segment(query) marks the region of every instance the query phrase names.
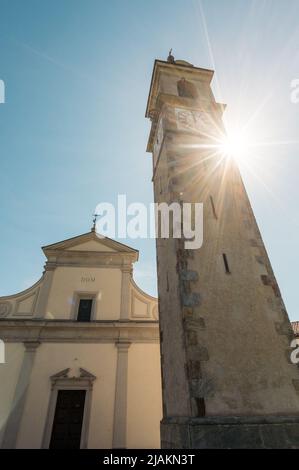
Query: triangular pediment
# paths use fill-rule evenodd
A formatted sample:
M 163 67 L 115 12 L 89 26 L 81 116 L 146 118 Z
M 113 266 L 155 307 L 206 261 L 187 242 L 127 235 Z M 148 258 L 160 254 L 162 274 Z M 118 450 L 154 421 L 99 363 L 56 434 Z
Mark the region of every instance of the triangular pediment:
M 90 240 L 83 243 L 80 243 L 74 246 L 67 248 L 67 251 L 87 251 L 106 252 L 114 252 L 119 251 L 114 249 L 99 241 L 94 240 Z
M 111 239 L 107 237 L 100 237 L 94 232 L 92 231 L 87 233 L 49 245 L 42 247 L 45 255 L 55 252 L 86 252 L 109 253 L 121 253 L 125 254 L 128 253 L 137 255 L 138 251 L 126 245 Z

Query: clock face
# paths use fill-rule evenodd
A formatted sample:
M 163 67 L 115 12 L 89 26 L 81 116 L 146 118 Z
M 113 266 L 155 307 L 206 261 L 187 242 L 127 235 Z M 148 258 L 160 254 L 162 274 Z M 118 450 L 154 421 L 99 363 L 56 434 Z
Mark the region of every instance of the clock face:
M 177 126 L 178 130 L 186 131 L 198 132 L 207 131 L 211 124 L 210 121 L 210 116 L 207 112 L 187 110 L 182 108 L 175 108 L 175 113 Z

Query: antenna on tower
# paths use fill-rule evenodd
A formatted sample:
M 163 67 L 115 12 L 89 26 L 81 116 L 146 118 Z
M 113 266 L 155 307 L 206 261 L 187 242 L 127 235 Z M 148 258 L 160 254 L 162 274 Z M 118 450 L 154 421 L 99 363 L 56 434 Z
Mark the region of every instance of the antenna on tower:
M 173 55 L 172 54 L 172 47 L 169 52 L 168 59 L 167 57 L 167 62 L 171 63 L 175 63 L 175 60 Z

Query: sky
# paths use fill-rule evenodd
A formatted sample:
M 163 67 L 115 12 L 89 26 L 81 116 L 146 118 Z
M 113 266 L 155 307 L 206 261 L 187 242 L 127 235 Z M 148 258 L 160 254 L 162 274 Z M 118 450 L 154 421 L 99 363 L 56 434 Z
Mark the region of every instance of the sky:
M 242 129 L 245 125 L 253 144 L 250 154 L 240 165 L 246 188 L 287 307 L 291 320 L 299 320 L 298 281 L 299 251 L 298 247 L 299 227 L 298 140 L 299 104 L 291 103 L 291 81 L 299 77 L 299 0 L 109 0 L 0 0 L 0 78 L 5 84 L 6 103 L 0 105 L 0 194 L 1 200 L 0 295 L 13 294 L 28 287 L 40 278 L 45 260 L 40 247 L 90 231 L 95 206 L 101 202 L 116 202 L 118 194 L 126 194 L 128 203 L 137 201 L 147 204 L 153 201 L 151 155 L 145 152 L 150 125 L 144 116 L 153 65 L 156 58 L 165 60 L 171 47 L 176 59 L 182 59 L 201 67 L 214 69 L 213 90 L 217 100 L 226 103 L 225 122 L 229 129 Z M 156 295 L 155 241 L 151 239 L 121 240 L 140 250 L 140 258 L 135 267 L 134 277 L 139 286 L 151 295 Z

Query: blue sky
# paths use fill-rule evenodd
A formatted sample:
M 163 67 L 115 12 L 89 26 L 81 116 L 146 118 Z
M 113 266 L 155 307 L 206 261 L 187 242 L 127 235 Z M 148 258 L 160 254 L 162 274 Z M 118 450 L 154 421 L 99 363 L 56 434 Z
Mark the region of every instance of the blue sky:
M 0 295 L 12 294 L 29 286 L 40 277 L 44 261 L 41 246 L 86 232 L 90 229 L 94 208 L 101 201 L 115 202 L 118 194 L 126 194 L 129 202 L 139 201 L 147 204 L 153 200 L 151 181 L 151 156 L 145 152 L 149 126 L 144 116 L 154 58 L 165 59 L 171 46 L 176 58 L 185 59 L 200 67 L 216 68 L 213 88 L 217 99 L 227 103 L 226 121 L 232 126 L 242 126 L 248 123 L 253 141 L 264 142 L 254 148 L 252 157 L 242 165 L 242 172 L 253 207 L 291 318 L 299 320 L 298 284 L 299 186 L 298 139 L 299 106 L 290 102 L 290 82 L 299 76 L 299 0 L 201 0 L 109 0 L 0 0 L 0 77 L 6 84 L 6 103 L 0 106 L 0 184 L 1 206 Z M 156 293 L 155 240 L 123 240 L 140 250 L 140 260 L 135 270 L 135 279 L 142 288 L 152 294 Z

